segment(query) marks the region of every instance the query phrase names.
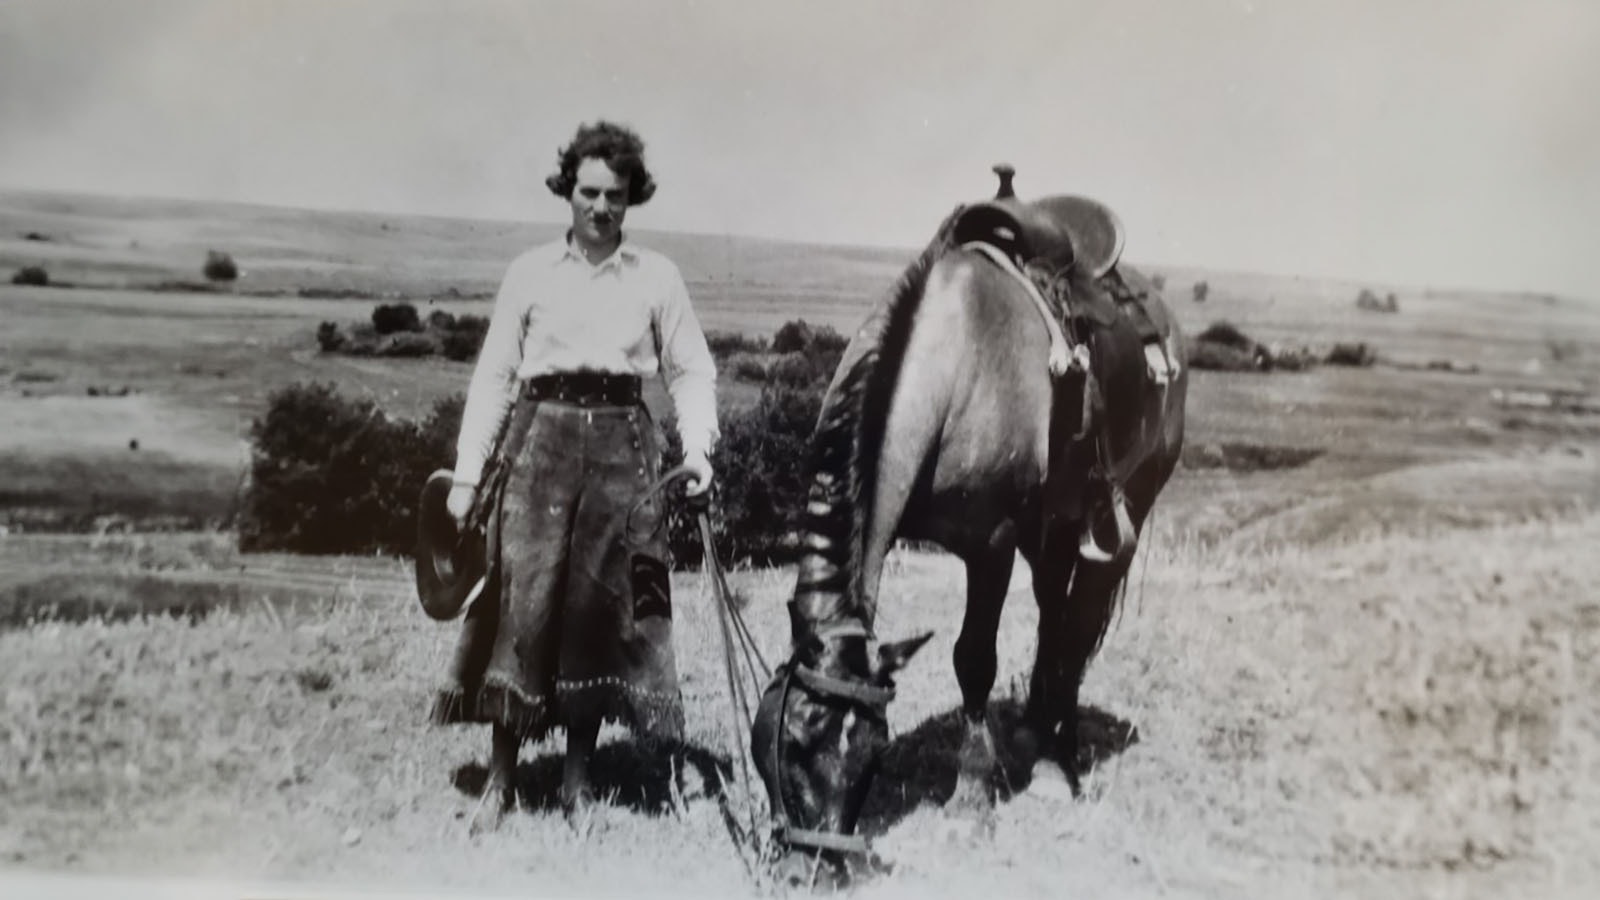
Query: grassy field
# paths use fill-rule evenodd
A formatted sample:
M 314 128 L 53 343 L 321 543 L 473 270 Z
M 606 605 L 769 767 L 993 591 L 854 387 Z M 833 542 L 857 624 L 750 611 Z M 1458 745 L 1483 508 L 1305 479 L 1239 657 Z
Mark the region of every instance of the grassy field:
M 1011 783 L 989 838 L 947 821 L 934 808 L 954 783 L 956 685 L 948 662 L 961 608 L 959 571 L 939 554 L 898 553 L 887 577 L 880 630 L 889 639 L 935 627 L 936 640 L 913 664 L 890 716 L 897 736 L 868 812 L 868 830 L 896 868 L 860 894 L 1172 896 L 1590 896 L 1600 877 L 1590 851 L 1600 834 L 1600 723 L 1596 717 L 1600 511 L 1600 416 L 1498 403 L 1494 391 L 1600 391 L 1600 302 L 1168 269 L 1168 297 L 1191 333 L 1224 318 L 1266 343 L 1367 342 L 1381 354 L 1377 367 L 1266 374 L 1194 372 L 1189 458 L 1160 504 L 1124 610 L 1084 688 L 1097 760 L 1082 801 L 1060 805 Z M 319 321 L 360 322 L 382 298 L 482 315 L 504 262 L 550 227 L 27 194 L 0 194 L 0 273 L 40 263 L 68 287 L 0 290 L 0 606 L 0 871 L 157 875 L 550 893 L 757 894 L 716 809 L 750 799 L 714 775 L 732 751 L 705 585 L 692 573 L 676 580 L 690 742 L 678 755 L 711 786 L 681 790 L 665 760 L 612 739 L 598 763 L 616 804 L 573 826 L 549 808 L 560 739 L 525 752 L 521 788 L 534 809 L 488 838 L 464 834 L 488 753 L 485 732 L 426 728 L 426 700 L 453 647 L 454 628 L 423 617 L 401 561 L 239 554 L 224 530 L 248 452 L 243 437 L 271 390 L 298 380 L 327 380 L 408 416 L 465 387 L 469 366 L 444 361 L 362 359 L 318 354 L 313 336 Z M 708 328 L 766 334 L 794 317 L 849 331 L 911 253 L 676 235 L 645 236 L 680 261 Z M 996 722 L 1011 721 L 1032 651 L 1033 608 L 1020 570 L 1002 629 Z M 767 655 L 780 653 L 788 572 L 738 572 Z M 232 252 L 245 274 L 228 295 L 190 291 L 208 248 Z M 1361 287 L 1397 293 L 1399 314 L 1357 310 Z M 1421 369 L 1433 360 L 1471 363 L 1472 372 Z M 1189 299 L 1195 280 L 1211 285 L 1205 304 Z
M 1246 537 L 1204 546 L 1163 530 L 1151 539 L 1123 614 L 1084 688 L 1100 759 L 1079 802 L 1060 804 L 1010 784 L 989 839 L 970 835 L 934 808 L 953 786 L 957 693 L 948 662 L 961 604 L 958 573 L 944 557 L 901 553 L 888 576 L 881 631 L 890 637 L 933 625 L 938 636 L 908 674 L 890 716 L 896 737 L 867 813 L 869 831 L 897 869 L 860 889 L 861 895 L 1054 895 L 1063 884 L 1093 896 L 1578 896 L 1599 877 L 1590 848 L 1600 835 L 1600 723 L 1589 700 L 1600 687 L 1600 610 L 1592 596 L 1600 515 L 1592 510 L 1504 524 L 1357 535 L 1266 549 Z M 678 791 L 667 763 L 611 736 L 597 760 L 599 782 L 615 802 L 574 826 L 552 808 L 560 737 L 525 753 L 520 786 L 532 808 L 495 835 L 469 839 L 464 830 L 488 754 L 482 730 L 432 730 L 424 724 L 429 692 L 446 665 L 453 628 L 426 620 L 397 570 L 342 575 L 307 564 L 329 581 L 319 593 L 256 582 L 259 601 L 212 606 L 205 615 L 40 623 L 0 634 L 8 675 L 0 730 L 4 865 L 39 870 L 504 891 L 742 895 L 756 892 L 716 811 L 716 792 Z M 676 582 L 690 743 L 676 756 L 706 774 L 733 753 L 707 592 L 697 575 Z M 994 719 L 1015 721 L 1035 615 L 1020 572 L 1001 632 L 1002 679 Z M 178 559 L 228 572 L 226 552 L 152 536 L 100 548 L 131 571 Z M 738 572 L 764 652 L 780 652 L 786 580 L 781 572 Z M 1594 457 L 1541 461 L 1600 477 Z M 1524 466 L 1508 462 L 1480 476 L 1517 483 Z M 737 780 L 726 791 L 736 809 L 745 799 Z

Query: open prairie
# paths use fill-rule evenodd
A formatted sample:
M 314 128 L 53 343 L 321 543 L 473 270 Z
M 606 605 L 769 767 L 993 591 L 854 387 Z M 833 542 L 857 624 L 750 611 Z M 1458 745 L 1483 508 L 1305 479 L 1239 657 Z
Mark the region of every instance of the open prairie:
M 887 578 L 879 631 L 888 639 L 932 627 L 937 636 L 906 673 L 890 718 L 896 738 L 869 804 L 867 830 L 895 870 L 858 888 L 861 895 L 1330 896 L 1590 896 L 1600 879 L 1591 849 L 1600 838 L 1600 609 L 1593 586 L 1600 578 L 1600 414 L 1600 301 L 1156 268 L 1189 334 L 1225 319 L 1267 345 L 1368 344 L 1378 364 L 1266 373 L 1193 372 L 1188 455 L 1143 541 L 1126 603 L 1084 688 L 1092 767 L 1077 802 L 1051 801 L 1008 779 L 990 836 L 943 819 L 936 807 L 953 785 L 958 695 L 949 661 L 962 603 L 960 571 L 940 554 L 898 551 Z M 33 194 L 0 194 L 0 274 L 39 264 L 63 287 L 0 286 L 0 543 L 0 865 L 8 871 L 268 880 L 525 893 L 759 894 L 718 813 L 750 801 L 726 766 L 733 751 L 709 595 L 698 574 L 678 575 L 679 639 L 691 740 L 670 758 L 611 739 L 598 761 L 615 803 L 574 824 L 552 808 L 560 738 L 524 752 L 520 787 L 530 809 L 487 838 L 464 833 L 488 755 L 487 734 L 426 728 L 427 698 L 453 647 L 454 630 L 421 615 L 403 561 L 240 554 L 224 530 L 248 455 L 246 431 L 272 389 L 300 380 L 330 381 L 407 416 L 466 386 L 468 364 L 320 355 L 314 335 L 320 321 L 362 322 L 379 301 L 486 314 L 499 272 L 519 248 L 556 232 L 544 226 Z M 708 329 L 766 334 L 796 317 L 849 331 L 914 252 L 643 233 L 680 263 Z M 997 728 L 1013 722 L 1032 655 L 1033 607 L 1020 563 L 1001 633 Z M 736 572 L 764 652 L 782 656 L 786 571 Z M 225 292 L 195 290 L 208 249 L 232 253 L 243 275 Z M 1396 295 L 1398 313 L 1358 309 L 1360 289 Z

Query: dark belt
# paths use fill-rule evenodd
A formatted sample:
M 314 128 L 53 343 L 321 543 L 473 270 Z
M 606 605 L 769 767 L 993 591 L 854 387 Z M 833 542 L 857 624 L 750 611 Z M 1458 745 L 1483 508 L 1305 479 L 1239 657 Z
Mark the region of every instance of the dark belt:
M 532 377 L 523 382 L 523 394 L 531 399 L 563 402 L 583 406 L 631 406 L 641 403 L 641 380 L 640 376 L 603 373 L 559 373 Z

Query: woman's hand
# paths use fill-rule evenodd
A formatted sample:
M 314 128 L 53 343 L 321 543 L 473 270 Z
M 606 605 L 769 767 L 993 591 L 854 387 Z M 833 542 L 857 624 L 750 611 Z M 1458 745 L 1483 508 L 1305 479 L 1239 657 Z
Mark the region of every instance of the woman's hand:
M 686 488 L 686 494 L 690 497 L 697 497 L 709 490 L 714 479 L 714 472 L 708 457 L 702 452 L 692 452 L 685 457 L 684 464 L 693 474 Z
M 455 518 L 458 528 L 463 525 L 473 503 L 476 485 L 469 483 L 454 483 L 448 495 L 446 502 L 447 511 Z

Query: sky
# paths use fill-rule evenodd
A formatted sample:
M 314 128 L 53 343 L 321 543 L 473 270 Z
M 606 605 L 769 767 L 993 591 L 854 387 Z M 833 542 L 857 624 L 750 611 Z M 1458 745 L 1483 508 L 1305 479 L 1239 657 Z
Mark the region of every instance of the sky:
M 1600 3 L 1592 0 L 1120 0 L 1013 2 L 666 0 L 628 3 L 503 0 L 0 0 L 0 187 L 251 201 L 297 206 L 560 222 L 567 210 L 542 184 L 577 123 L 606 117 L 639 130 L 661 190 L 629 218 L 635 227 L 918 248 L 954 204 L 992 195 L 996 161 L 1015 164 L 1019 194 L 1083 193 L 1109 203 L 1124 221 L 1131 261 L 1428 286 L 1548 291 L 1600 299 L 1600 61 Z

